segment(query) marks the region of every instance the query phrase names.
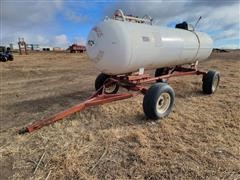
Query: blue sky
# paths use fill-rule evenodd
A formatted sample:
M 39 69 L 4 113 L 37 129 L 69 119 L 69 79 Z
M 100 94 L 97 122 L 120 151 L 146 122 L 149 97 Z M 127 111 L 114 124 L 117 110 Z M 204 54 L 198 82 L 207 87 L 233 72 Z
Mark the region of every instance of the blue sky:
M 10 42 L 16 44 L 18 37 L 24 37 L 27 43 L 35 43 L 44 46 L 63 47 L 67 47 L 72 43 L 84 44 L 86 40 L 88 33 L 92 27 L 106 16 L 111 16 L 114 11 L 119 8 L 123 9 L 126 13 L 141 16 L 148 14 L 154 18 L 154 24 L 160 26 L 165 26 L 174 27 L 176 23 L 181 22 L 185 20 L 194 24 L 200 15 L 203 17 L 198 27 L 199 31 L 206 32 L 211 35 L 214 40 L 214 46 L 221 48 L 240 48 L 240 2 L 237 0 L 204 0 L 198 1 L 194 0 L 168 1 L 111 1 L 82 1 L 70 0 L 72 1 L 58 0 L 0 0 L 1 10 L 1 34 L 0 38 L 1 44 L 8 45 Z

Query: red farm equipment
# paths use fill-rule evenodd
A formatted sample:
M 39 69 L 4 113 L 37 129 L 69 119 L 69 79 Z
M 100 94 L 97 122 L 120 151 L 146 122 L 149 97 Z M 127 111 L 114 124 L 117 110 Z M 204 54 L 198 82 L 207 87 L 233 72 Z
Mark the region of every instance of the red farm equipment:
M 74 44 L 71 45 L 71 47 L 70 45 L 68 49 L 70 50 L 70 53 L 84 53 L 86 51 L 86 47 L 82 45 Z

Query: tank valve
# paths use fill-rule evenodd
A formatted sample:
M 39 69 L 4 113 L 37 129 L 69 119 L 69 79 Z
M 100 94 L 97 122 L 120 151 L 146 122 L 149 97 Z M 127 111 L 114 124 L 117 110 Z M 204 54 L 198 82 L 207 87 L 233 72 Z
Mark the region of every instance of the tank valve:
M 88 40 L 88 43 L 86 43 L 90 46 L 92 46 L 96 43 L 92 40 Z

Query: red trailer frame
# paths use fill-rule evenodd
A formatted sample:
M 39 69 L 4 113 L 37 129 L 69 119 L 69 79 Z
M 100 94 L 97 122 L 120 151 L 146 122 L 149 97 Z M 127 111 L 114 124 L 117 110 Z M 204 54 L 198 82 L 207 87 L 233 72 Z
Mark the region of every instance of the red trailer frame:
M 140 92 L 144 94 L 148 91 L 147 85 L 155 82 L 158 80 L 168 79 L 174 77 L 184 76 L 189 75 L 206 75 L 207 72 L 197 70 L 197 66 L 196 65 L 189 68 L 178 66 L 173 68 L 169 68 L 168 74 L 156 77 L 152 77 L 148 74 L 144 74 L 140 75 L 137 73 L 129 75 L 119 75 L 110 77 L 98 91 L 97 91 L 85 101 L 68 109 L 67 109 L 52 116 L 44 119 L 38 120 L 27 126 L 19 131 L 19 133 L 33 132 L 33 131 L 54 123 L 74 113 L 82 110 L 88 107 L 108 103 L 115 101 L 131 98 L 139 93 L 132 93 L 132 91 Z M 118 84 L 117 85 L 126 89 L 130 92 L 127 93 L 109 94 L 104 93 L 106 88 L 114 84 Z

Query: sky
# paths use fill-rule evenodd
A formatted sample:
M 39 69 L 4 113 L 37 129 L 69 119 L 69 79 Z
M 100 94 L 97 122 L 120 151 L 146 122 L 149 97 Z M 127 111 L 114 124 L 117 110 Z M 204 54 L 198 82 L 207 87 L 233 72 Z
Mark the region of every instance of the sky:
M 140 17 L 148 14 L 154 19 L 153 24 L 159 26 L 163 26 L 174 27 L 176 23 L 186 21 L 191 24 L 195 24 L 198 18 L 203 16 L 197 27 L 197 31 L 207 32 L 213 39 L 215 48 L 240 48 L 240 0 L 160 0 L 138 1 L 134 0 L 128 1 L 112 1 L 94 0 L 90 1 L 64 0 L 0 0 L 0 16 L 1 21 L 0 26 L 0 41 L 1 45 L 9 45 L 9 43 L 17 43 L 19 37 L 23 37 L 28 44 L 38 44 L 42 46 L 60 47 L 64 48 L 68 47 L 71 43 L 85 44 L 89 32 L 94 25 L 103 20 L 105 16 L 111 16 L 116 9 L 121 9 L 128 14 L 136 15 Z

